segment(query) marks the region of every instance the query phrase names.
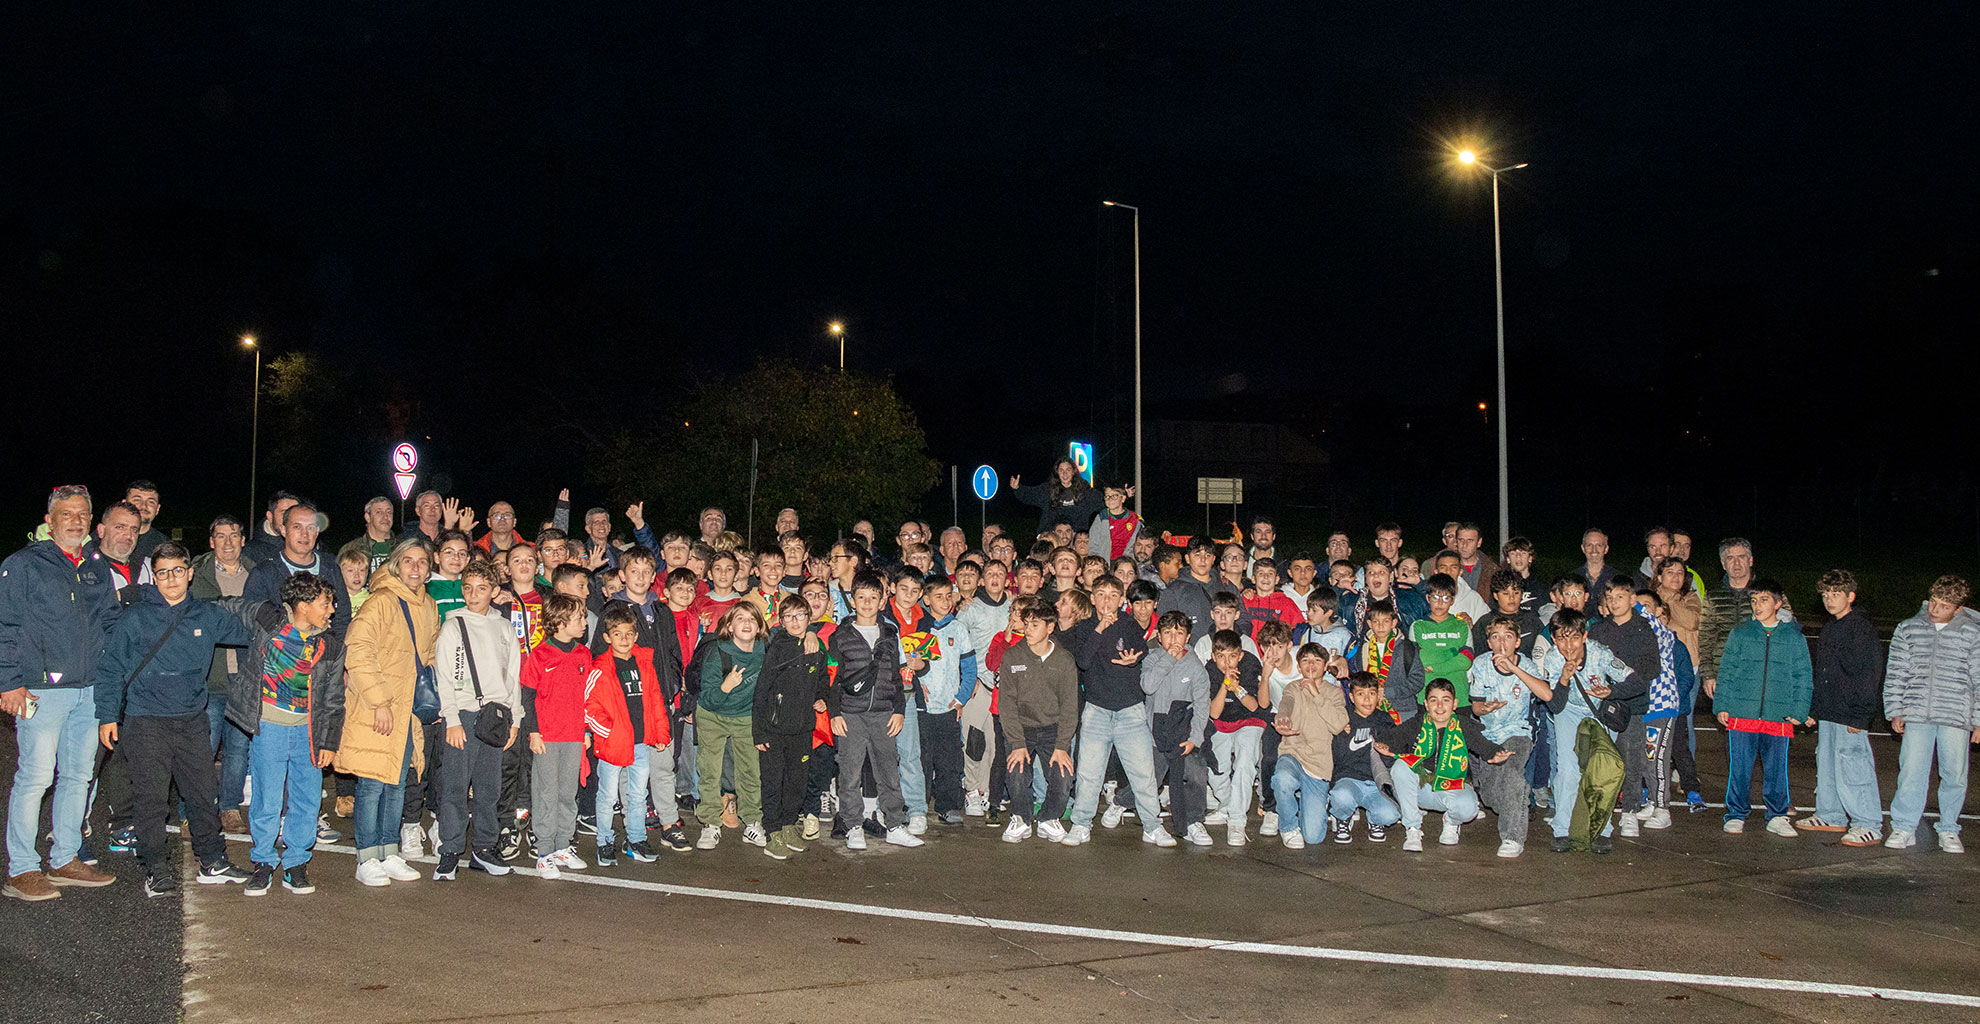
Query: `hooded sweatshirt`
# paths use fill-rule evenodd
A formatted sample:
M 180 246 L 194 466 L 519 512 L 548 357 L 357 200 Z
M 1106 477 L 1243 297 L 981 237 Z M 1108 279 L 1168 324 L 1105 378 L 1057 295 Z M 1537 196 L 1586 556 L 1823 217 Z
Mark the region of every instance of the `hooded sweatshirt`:
M 487 704 L 508 705 L 515 721 L 520 725 L 523 712 L 520 676 L 523 657 L 516 646 L 509 618 L 491 610 L 477 614 L 463 606 L 449 613 L 436 639 L 436 683 L 443 721 L 450 726 L 464 725 L 462 716 Z M 481 696 L 478 700 L 474 691 L 478 680 Z M 471 648 L 472 672 L 467 654 Z

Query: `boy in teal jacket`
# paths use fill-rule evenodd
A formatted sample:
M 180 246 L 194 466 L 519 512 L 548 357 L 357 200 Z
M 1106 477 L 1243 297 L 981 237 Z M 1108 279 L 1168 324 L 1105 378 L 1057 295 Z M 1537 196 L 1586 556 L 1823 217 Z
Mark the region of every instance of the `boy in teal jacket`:
M 1726 729 L 1729 759 L 1724 832 L 1742 833 L 1750 805 L 1750 790 L 1755 760 L 1761 763 L 1768 832 L 1787 838 L 1798 835 L 1788 816 L 1791 809 L 1787 768 L 1788 747 L 1795 723 L 1815 725 L 1809 716 L 1813 687 L 1812 663 L 1806 639 L 1797 624 L 1778 617 L 1786 600 L 1779 582 L 1762 577 L 1747 588 L 1753 619 L 1738 626 L 1728 638 L 1717 681 L 1705 684 L 1719 722 Z

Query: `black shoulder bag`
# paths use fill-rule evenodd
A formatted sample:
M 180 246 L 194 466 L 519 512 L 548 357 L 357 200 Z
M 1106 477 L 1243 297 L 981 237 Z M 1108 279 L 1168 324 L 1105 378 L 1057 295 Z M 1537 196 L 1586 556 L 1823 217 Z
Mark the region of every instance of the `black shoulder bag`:
M 510 741 L 514 724 L 512 709 L 505 703 L 487 703 L 484 697 L 478 679 L 478 672 L 472 650 L 465 621 L 456 619 L 460 626 L 463 649 L 476 699 L 480 706 L 474 732 L 475 738 L 484 744 L 499 749 L 505 748 Z

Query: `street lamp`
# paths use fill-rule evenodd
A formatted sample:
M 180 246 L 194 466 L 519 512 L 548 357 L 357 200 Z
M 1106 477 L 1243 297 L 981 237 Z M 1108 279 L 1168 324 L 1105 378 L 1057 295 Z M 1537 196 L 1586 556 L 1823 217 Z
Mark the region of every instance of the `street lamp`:
M 1134 381 L 1133 404 L 1134 438 L 1134 471 L 1133 476 L 1135 509 L 1137 516 L 1142 515 L 1143 497 L 1143 443 L 1141 343 L 1141 282 L 1139 260 L 1139 207 L 1104 199 L 1101 205 L 1128 210 L 1132 215 L 1132 246 L 1134 313 Z
M 1507 172 L 1527 167 L 1527 162 L 1496 168 L 1481 162 L 1475 150 L 1463 149 L 1456 156 L 1462 165 L 1478 167 L 1491 175 L 1494 237 L 1494 257 L 1497 341 L 1498 431 L 1498 504 L 1500 545 L 1502 549 L 1510 537 L 1506 358 L 1499 192 L 1499 176 Z
M 843 371 L 845 367 L 845 336 L 843 322 L 833 321 L 828 326 L 829 333 L 836 337 L 839 343 L 839 368 Z
M 241 344 L 254 352 L 251 442 L 250 475 L 250 499 L 247 522 L 253 522 L 256 506 L 258 455 L 258 418 L 259 374 L 261 351 L 255 336 L 251 334 L 241 336 Z

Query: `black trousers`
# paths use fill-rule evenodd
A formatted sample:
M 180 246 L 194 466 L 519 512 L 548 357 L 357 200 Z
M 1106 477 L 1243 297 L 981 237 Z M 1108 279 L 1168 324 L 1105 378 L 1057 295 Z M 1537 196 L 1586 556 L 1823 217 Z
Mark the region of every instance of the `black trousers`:
M 109 830 L 113 833 L 133 824 L 133 796 L 126 755 L 121 738 L 118 747 L 108 750 L 98 746 L 93 792 L 106 806 Z
M 1679 715 L 1670 720 L 1669 725 L 1675 726 L 1671 744 L 1671 766 L 1678 776 L 1680 785 L 1686 793 L 1703 792 L 1696 769 L 1695 756 L 1691 748 L 1692 715 Z
M 1261 761 L 1259 778 L 1262 782 L 1262 811 L 1275 811 L 1276 803 L 1272 781 L 1282 737 L 1275 728 L 1268 725 L 1263 734 L 1261 745 Z
M 806 812 L 828 820 L 832 817 L 826 813 L 825 794 L 834 788 L 837 765 L 836 747 L 832 745 L 820 745 L 809 749 L 809 764 L 802 805 Z M 811 738 L 808 734 L 803 740 L 808 746 L 811 742 Z
M 204 865 L 225 855 L 225 840 L 220 830 L 215 794 L 217 786 L 206 714 L 202 712 L 181 717 L 128 716 L 119 731 L 118 745 L 128 769 L 138 858 L 146 870 L 154 872 L 170 867 L 170 852 L 166 829 L 173 806 L 169 793 L 175 781 L 184 800 L 194 853 Z
M 987 800 L 990 809 L 995 811 L 1008 797 L 1009 772 L 1007 763 L 1009 751 L 1007 740 L 1001 726 L 1001 716 L 993 714 L 990 732 L 995 739 Z M 1030 807 L 1030 791 L 1027 784 L 1021 803 Z
M 517 741 L 504 752 L 502 761 L 500 793 L 498 802 L 499 814 L 505 825 L 513 827 L 517 822 L 517 810 L 529 808 L 530 802 L 532 757 L 528 743 L 528 733 L 519 734 Z
M 599 774 L 598 763 L 594 750 L 588 746 L 583 753 L 587 768 L 585 780 L 579 787 L 577 799 L 577 814 L 584 817 L 594 817 Z
M 938 815 L 953 811 L 960 813 L 963 807 L 962 785 L 963 755 L 960 720 L 955 712 L 932 712 L 923 710 L 918 712 L 921 743 L 922 761 L 927 793 Z
M 1056 748 L 1058 728 L 1054 725 L 1023 727 L 1025 745 L 1031 755 L 1020 768 L 1009 774 L 1008 783 L 1011 793 L 1011 814 L 1029 823 L 1036 821 L 1056 821 L 1064 817 L 1071 774 L 1051 764 L 1050 760 Z M 1033 772 L 1042 772 L 1047 784 L 1042 808 L 1034 815 L 1032 802 Z
M 408 771 L 405 783 L 402 825 L 421 825 L 424 813 L 430 810 L 437 821 L 445 800 L 440 771 L 446 726 L 444 720 L 425 727 L 425 771 L 416 779 Z
M 763 826 L 768 833 L 797 823 L 809 783 L 811 751 L 811 733 L 807 731 L 798 735 L 771 734 L 764 737 L 769 749 L 758 752 L 760 775 L 760 795 Z

